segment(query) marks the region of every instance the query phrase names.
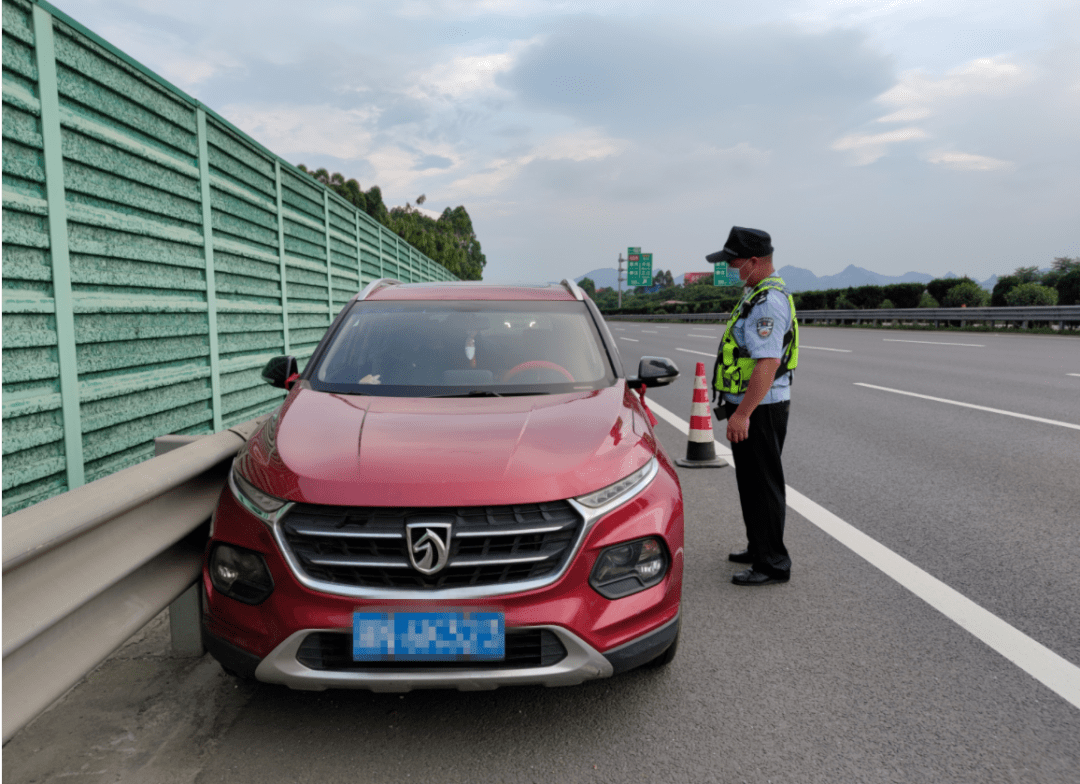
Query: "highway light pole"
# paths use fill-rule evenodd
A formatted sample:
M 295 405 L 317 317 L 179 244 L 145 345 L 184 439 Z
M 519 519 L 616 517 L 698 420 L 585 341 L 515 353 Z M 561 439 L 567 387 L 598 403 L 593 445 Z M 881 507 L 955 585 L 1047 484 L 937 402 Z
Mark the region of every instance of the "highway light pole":
M 622 275 L 624 259 L 620 251 L 618 262 L 617 283 L 618 287 L 618 308 L 621 309 L 622 291 L 621 285 L 624 279 Z

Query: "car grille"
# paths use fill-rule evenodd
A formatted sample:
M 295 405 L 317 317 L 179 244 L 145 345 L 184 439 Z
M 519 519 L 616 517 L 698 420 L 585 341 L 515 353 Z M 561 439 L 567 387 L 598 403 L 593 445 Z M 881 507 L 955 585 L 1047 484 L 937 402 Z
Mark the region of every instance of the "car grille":
M 545 629 L 527 629 L 519 630 L 507 629 L 505 636 L 505 659 L 496 661 L 486 660 L 467 661 L 354 661 L 352 655 L 352 634 L 347 632 L 313 632 L 305 638 L 297 653 L 297 660 L 306 667 L 317 670 L 376 669 L 442 669 L 446 668 L 499 669 L 550 666 L 562 660 L 568 653 L 555 633 Z
M 566 500 L 546 503 L 488 507 L 448 508 L 365 508 L 296 504 L 282 521 L 284 540 L 304 572 L 313 579 L 343 586 L 409 590 L 430 590 L 499 585 L 541 578 L 558 573 L 571 556 L 584 520 Z M 411 566 L 407 551 L 406 524 L 419 521 L 449 523 L 452 527 L 447 566 L 433 575 L 424 575 Z

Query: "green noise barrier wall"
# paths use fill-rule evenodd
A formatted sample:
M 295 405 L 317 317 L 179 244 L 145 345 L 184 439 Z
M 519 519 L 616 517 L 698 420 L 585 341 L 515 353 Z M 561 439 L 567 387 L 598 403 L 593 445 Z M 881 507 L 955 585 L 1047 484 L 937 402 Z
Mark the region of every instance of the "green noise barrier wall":
M 155 435 L 212 433 L 274 409 L 283 394 L 261 382 L 260 370 L 269 357 L 289 352 L 304 361 L 344 303 L 369 281 L 385 276 L 407 281 L 454 280 L 453 275 L 306 174 L 274 155 L 211 111 L 44 2 L 3 0 L 3 505 L 4 515 L 151 457 Z

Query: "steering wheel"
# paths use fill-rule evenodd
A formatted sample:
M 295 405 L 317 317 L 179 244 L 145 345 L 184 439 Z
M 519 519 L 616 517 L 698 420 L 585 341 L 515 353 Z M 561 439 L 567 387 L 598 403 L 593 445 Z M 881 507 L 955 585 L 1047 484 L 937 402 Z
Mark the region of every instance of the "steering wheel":
M 508 371 L 502 376 L 501 381 L 505 382 L 519 373 L 529 369 L 541 368 L 548 369 L 559 372 L 563 375 L 571 382 L 575 381 L 572 375 L 563 367 L 553 362 L 538 360 L 522 362 Z

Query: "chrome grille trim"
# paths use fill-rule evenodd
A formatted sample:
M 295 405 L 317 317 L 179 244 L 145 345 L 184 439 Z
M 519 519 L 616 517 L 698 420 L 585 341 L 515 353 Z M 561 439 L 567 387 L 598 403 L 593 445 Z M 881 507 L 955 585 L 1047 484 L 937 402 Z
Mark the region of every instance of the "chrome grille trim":
M 329 529 L 321 529 L 309 527 L 295 529 L 298 535 L 317 536 L 323 536 L 331 538 L 383 539 L 392 540 L 399 540 L 404 538 L 404 534 L 387 532 L 352 532 Z
M 423 590 L 344 585 L 314 578 L 307 574 L 285 538 L 283 514 L 273 524 L 273 534 L 277 545 L 291 572 L 301 584 L 313 590 L 328 594 L 353 598 L 390 601 L 425 600 L 466 600 L 524 592 L 545 587 L 560 579 L 577 556 L 586 537 L 596 522 L 609 513 L 629 502 L 650 484 L 659 472 L 659 461 L 654 457 L 649 460 L 649 469 L 638 483 L 621 496 L 600 507 L 589 508 L 572 499 L 566 499 L 566 503 L 575 510 L 582 520 L 577 538 L 570 546 L 570 552 L 556 572 L 542 577 L 514 582 L 476 586 Z

